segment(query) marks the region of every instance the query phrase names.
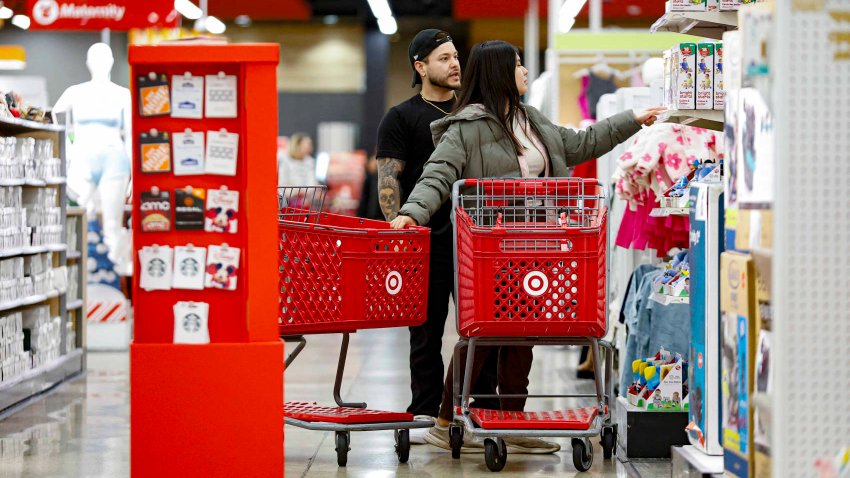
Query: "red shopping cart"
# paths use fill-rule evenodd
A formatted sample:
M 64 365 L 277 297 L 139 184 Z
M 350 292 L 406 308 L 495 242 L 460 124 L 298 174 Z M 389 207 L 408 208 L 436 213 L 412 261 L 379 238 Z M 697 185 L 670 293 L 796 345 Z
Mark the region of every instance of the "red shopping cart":
M 593 455 L 589 437 L 600 436 L 605 459 L 612 457 L 616 439 L 616 430 L 607 406 L 613 393 L 613 346 L 601 339 L 607 334 L 606 305 L 606 270 L 607 211 L 602 185 L 593 180 L 569 179 L 471 179 L 455 182 L 453 190 L 453 221 L 455 229 L 455 251 L 457 326 L 460 339 L 455 348 L 454 373 L 455 418 L 460 420 L 473 435 L 485 437 L 485 461 L 490 471 L 500 471 L 506 464 L 507 450 L 504 437 L 572 437 L 573 462 L 578 471 L 586 471 L 591 467 Z M 498 345 L 590 345 L 595 361 L 596 393 L 581 395 L 526 395 L 525 398 L 558 398 L 597 399 L 591 406 L 568 410 L 537 412 L 506 412 L 468 408 L 475 347 Z M 449 431 L 453 458 L 459 458 L 463 440 L 463 429 L 455 424 Z M 459 379 L 461 351 L 466 347 L 463 381 Z M 605 379 L 601 372 L 601 348 L 605 349 Z M 500 395 L 475 395 L 481 398 Z
M 415 421 L 412 414 L 367 409 L 366 403 L 345 403 L 340 393 L 351 332 L 364 329 L 421 325 L 425 321 L 428 285 L 430 234 L 429 228 L 419 227 L 393 231 L 386 222 L 322 213 L 326 189 L 322 187 L 286 187 L 278 190 L 279 217 L 280 335 L 283 341 L 297 344 L 284 363 L 287 369 L 306 345 L 305 334 L 342 333 L 342 341 L 333 391 L 336 407 L 322 406 L 314 402 L 286 402 L 284 408 L 285 423 L 311 430 L 334 431 L 338 465 L 346 466 L 352 431 L 395 430 L 397 457 L 404 464 L 409 458 L 409 429 L 432 427 L 432 421 Z

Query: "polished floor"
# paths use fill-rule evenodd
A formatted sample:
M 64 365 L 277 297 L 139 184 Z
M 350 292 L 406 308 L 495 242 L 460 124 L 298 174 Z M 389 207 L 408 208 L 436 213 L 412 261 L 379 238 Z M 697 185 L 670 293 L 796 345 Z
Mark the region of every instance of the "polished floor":
M 0 422 L 0 477 L 123 477 L 129 475 L 129 366 L 127 353 L 89 353 L 88 374 L 61 386 L 48 395 L 25 406 Z M 460 460 L 453 460 L 448 452 L 426 445 L 413 446 L 409 463 L 400 466 L 394 454 L 392 432 L 353 432 L 348 467 L 337 467 L 332 433 L 309 431 L 287 426 L 285 446 L 286 459 L 285 477 L 468 477 L 490 475 L 481 455 L 466 455 Z M 366 401 L 372 408 L 403 410 L 410 398 L 407 359 L 407 330 L 363 331 L 353 336 L 342 393 L 344 399 Z M 500 475 L 506 477 L 556 475 L 560 476 L 619 477 L 633 476 L 670 477 L 670 465 L 665 463 L 624 463 L 602 460 L 600 446 L 595 446 L 596 455 L 590 472 L 579 475 L 573 467 L 568 440 L 559 440 L 563 449 L 555 455 L 509 455 L 506 467 Z M 340 338 L 336 336 L 311 337 L 304 352 L 292 365 L 286 377 L 286 400 L 311 400 L 332 404 L 332 386 Z M 592 392 L 592 382 L 573 379 L 577 352 L 561 348 L 535 348 L 535 362 L 531 379 L 533 391 L 549 394 L 571 391 Z M 529 408 L 546 409 L 569 406 L 568 402 L 547 399 L 529 403 Z M 444 348 L 447 353 L 454 339 L 448 336 Z

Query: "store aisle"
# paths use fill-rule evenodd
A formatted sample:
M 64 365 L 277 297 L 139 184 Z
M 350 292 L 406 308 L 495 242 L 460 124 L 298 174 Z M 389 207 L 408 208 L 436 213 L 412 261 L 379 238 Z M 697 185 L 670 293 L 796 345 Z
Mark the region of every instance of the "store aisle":
M 62 477 L 125 477 L 129 475 L 129 362 L 127 353 L 89 353 L 88 374 L 65 385 L 0 422 L 0 477 L 8 478 L 39 476 Z M 414 477 L 489 476 L 481 455 L 464 456 L 459 462 L 452 460 L 449 453 L 427 445 L 413 446 L 409 464 L 399 465 L 394 457 L 392 432 L 353 433 L 348 468 L 337 468 L 332 433 L 314 432 L 286 426 L 286 477 L 318 477 L 335 476 L 372 477 L 409 476 Z M 403 411 L 409 399 L 409 381 L 407 369 L 407 330 L 362 331 L 353 336 L 342 396 L 350 400 L 366 400 L 371 407 Z M 330 404 L 339 335 L 311 337 L 303 354 L 294 362 L 286 380 L 287 400 L 308 399 Z M 537 347 L 531 381 L 540 393 L 562 393 L 567 385 L 578 383 L 581 393 L 591 393 L 592 382 L 572 379 L 577 358 L 575 350 Z M 568 440 L 559 440 L 564 450 L 551 456 L 509 455 L 505 470 L 498 476 L 535 476 L 554 473 L 564 476 L 574 476 Z M 601 448 L 595 446 L 596 455 L 591 472 L 580 476 L 603 477 L 628 477 L 629 466 L 601 459 Z M 667 463 L 636 464 L 643 477 L 668 477 L 671 469 Z M 569 405 L 541 400 L 530 405 L 540 408 Z M 445 348 L 446 353 L 454 342 L 451 338 Z

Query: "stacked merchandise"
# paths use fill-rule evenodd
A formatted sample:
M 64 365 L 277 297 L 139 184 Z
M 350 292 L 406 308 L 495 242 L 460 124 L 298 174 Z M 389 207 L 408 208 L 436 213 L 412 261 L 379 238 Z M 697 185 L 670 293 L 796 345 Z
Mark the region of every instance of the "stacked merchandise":
M 681 354 L 673 354 L 663 349 L 650 358 L 634 360 L 631 365 L 633 374 L 633 382 L 628 389 L 628 401 L 630 405 L 650 411 L 680 411 L 688 409 L 687 384 L 688 365 Z
M 664 52 L 663 106 L 676 110 L 724 110 L 724 90 L 723 58 L 724 48 L 721 42 L 706 42 L 704 43 L 681 43 L 669 50 Z
M 5 251 L 23 248 L 30 245 L 31 230 L 27 225 L 26 211 L 24 210 L 22 200 L 22 187 L 0 187 L 0 251 Z
M 690 294 L 690 275 L 688 251 L 682 251 L 674 256 L 672 260 L 663 266 L 664 273 L 654 280 L 653 295 L 653 299 L 666 304 L 678 299 L 683 300 L 687 299 Z
M 6 259 L 0 260 L 0 304 L 6 304 L 19 301 L 23 297 L 24 257 L 15 257 Z
M 694 169 L 702 163 L 717 164 L 723 157 L 722 136 L 714 131 L 665 123 L 655 125 L 638 133 L 618 160 L 618 168 L 614 177 L 618 196 L 630 203 L 621 222 L 615 244 L 623 248 L 654 249 L 660 258 L 673 248 L 688 248 L 689 223 L 685 215 L 669 215 L 665 217 L 654 217 L 652 211 L 659 206 L 661 199 L 679 180 L 693 175 Z
M 9 313 L 0 314 L 0 383 L 9 382 L 31 368 L 30 354 L 25 348 L 25 334 L 22 323 L 23 314 L 20 312 L 11 312 Z
M 53 156 L 53 140 L 45 139 L 6 137 L 0 137 L 0 182 L 13 180 L 24 179 L 30 184 L 39 185 L 39 182 L 58 182 L 61 178 L 61 160 Z
M 61 335 L 61 326 L 60 317 L 50 317 L 50 310 L 48 306 L 40 306 L 27 309 L 23 311 L 22 320 L 24 335 L 24 349 L 31 353 L 32 360 L 31 367 L 35 368 L 58 359 L 60 355 Z
M 31 242 L 27 245 L 36 246 L 42 246 L 62 244 L 62 209 L 58 205 L 59 192 L 52 188 L 25 188 L 22 195 L 23 207 L 26 212 L 26 225 L 32 230 Z
M 49 122 L 49 118 L 43 109 L 27 105 L 19 93 L 12 91 L 0 93 L 0 118 L 16 118 L 43 123 Z
M 670 11 L 693 12 L 733 11 L 738 11 L 742 6 L 762 2 L 765 0 L 670 0 Z
M 53 267 L 53 254 L 45 253 L 4 259 L 0 260 L 0 305 L 8 306 L 13 303 L 40 297 L 55 295 L 66 291 L 68 287 L 68 272 L 66 266 Z

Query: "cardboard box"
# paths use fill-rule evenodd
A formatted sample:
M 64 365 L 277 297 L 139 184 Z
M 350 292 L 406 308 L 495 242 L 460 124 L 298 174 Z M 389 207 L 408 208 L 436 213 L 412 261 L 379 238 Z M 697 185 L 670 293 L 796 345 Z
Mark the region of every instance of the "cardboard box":
M 715 12 L 719 10 L 721 2 L 721 0 L 707 0 L 706 5 L 706 10 L 710 12 Z
M 695 80 L 696 86 L 696 98 L 695 102 L 697 110 L 710 110 L 714 109 L 714 71 L 715 47 L 714 43 L 699 43 L 697 46 Z
M 725 110 L 725 94 L 723 70 L 723 53 L 724 47 L 722 42 L 715 43 L 714 73 L 714 94 L 713 109 L 718 110 Z
M 696 43 L 681 43 L 675 53 L 675 60 L 676 76 L 674 86 L 675 91 L 676 109 L 681 110 L 694 110 L 696 106 L 695 98 L 696 94 Z
M 740 9 L 742 2 L 741 0 L 720 0 L 720 4 L 719 7 L 721 11 L 735 11 Z
M 757 478 L 771 478 L 772 474 L 771 441 L 771 412 L 766 400 L 755 399 L 753 417 L 753 439 L 754 445 L 753 476 Z M 755 388 L 757 397 L 767 397 L 773 390 L 773 375 L 770 358 L 771 334 L 770 330 L 759 330 L 756 352 L 755 375 Z
M 753 473 L 753 416 L 750 399 L 754 390 L 754 371 L 757 329 L 756 278 L 754 263 L 750 255 L 733 252 L 723 252 L 721 256 L 721 383 L 722 396 L 724 464 L 727 475 L 743 478 L 750 478 Z
M 670 0 L 670 11 L 706 11 L 707 7 L 706 0 Z

